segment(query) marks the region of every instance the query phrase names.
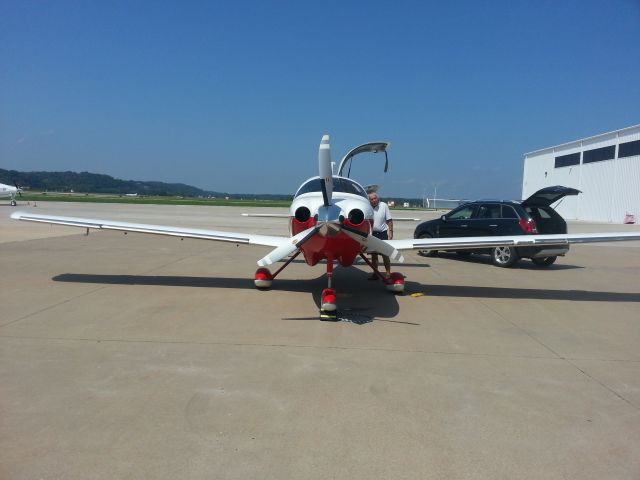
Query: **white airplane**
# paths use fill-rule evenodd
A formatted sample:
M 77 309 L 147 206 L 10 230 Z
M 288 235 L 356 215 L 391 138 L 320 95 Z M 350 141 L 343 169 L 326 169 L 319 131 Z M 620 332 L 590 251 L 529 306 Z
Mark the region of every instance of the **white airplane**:
M 23 189 L 17 186 L 18 185 L 13 186 L 0 183 L 0 197 L 10 197 L 10 202 L 11 206 L 16 206 L 17 204 L 15 200 L 16 195 L 21 195 Z
M 373 211 L 364 187 L 342 174 L 345 165 L 358 153 L 386 152 L 389 143 L 380 142 L 367 144 L 354 148 L 340 163 L 337 176 L 333 172 L 330 152 L 329 135 L 324 135 L 319 148 L 319 175 L 306 180 L 298 189 L 290 206 L 289 221 L 290 236 L 274 236 L 123 222 L 104 220 L 15 212 L 10 217 L 19 220 L 64 225 L 89 229 L 111 230 L 171 236 L 276 247 L 257 262 L 259 267 L 255 273 L 254 282 L 256 287 L 262 289 L 270 288 L 274 279 L 295 258 L 302 253 L 307 265 L 314 266 L 322 260 L 326 261 L 327 288 L 322 291 L 320 315 L 321 319 L 336 319 L 336 293 L 332 286 L 333 267 L 336 263 L 344 267 L 352 266 L 358 257 L 363 259 L 384 283 L 389 292 L 404 292 L 405 276 L 395 271 L 386 279 L 364 254 L 374 252 L 383 254 L 398 262 L 405 261 L 400 251 L 424 249 L 451 250 L 505 246 L 551 246 L 583 243 L 640 240 L 640 233 L 601 233 L 476 237 L 379 240 L 372 235 Z M 267 267 L 280 261 L 286 262 L 273 273 Z

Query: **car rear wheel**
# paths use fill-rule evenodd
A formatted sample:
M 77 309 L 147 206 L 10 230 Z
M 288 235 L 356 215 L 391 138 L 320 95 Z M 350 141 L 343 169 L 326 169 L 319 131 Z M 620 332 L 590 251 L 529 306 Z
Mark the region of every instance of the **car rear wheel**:
M 557 259 L 557 256 L 549 256 L 551 257 L 533 258 L 531 259 L 533 263 L 537 266 L 544 267 L 552 265 Z
M 437 254 L 437 250 L 433 250 L 421 249 L 422 250 L 418 250 L 418 254 L 422 256 L 428 257 L 432 257 L 436 255 Z M 419 239 L 433 238 L 430 234 L 426 233 L 419 235 Z
M 518 260 L 517 254 L 514 248 L 506 246 L 502 246 L 500 247 L 496 247 L 491 250 L 491 260 L 494 265 L 505 268 L 513 266 Z

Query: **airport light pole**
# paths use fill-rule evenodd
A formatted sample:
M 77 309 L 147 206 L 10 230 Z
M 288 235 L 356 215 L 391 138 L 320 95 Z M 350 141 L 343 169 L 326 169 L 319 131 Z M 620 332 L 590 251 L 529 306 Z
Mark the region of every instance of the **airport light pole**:
M 437 200 L 436 202 L 437 194 L 437 190 L 438 186 L 442 184 L 444 182 L 441 180 L 437 180 L 439 181 L 431 182 L 431 183 L 434 189 L 433 204 L 433 208 L 436 209 L 437 209 Z

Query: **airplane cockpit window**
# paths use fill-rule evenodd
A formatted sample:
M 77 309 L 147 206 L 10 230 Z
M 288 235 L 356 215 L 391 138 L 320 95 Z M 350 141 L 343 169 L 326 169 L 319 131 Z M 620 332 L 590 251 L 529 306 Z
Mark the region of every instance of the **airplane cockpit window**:
M 336 192 L 347 193 L 357 195 L 366 198 L 368 198 L 365 190 L 358 184 L 352 180 L 342 177 L 337 177 L 333 176 L 333 191 Z M 294 197 L 307 193 L 314 192 L 321 192 L 321 182 L 320 178 L 313 178 L 308 181 L 299 188 Z

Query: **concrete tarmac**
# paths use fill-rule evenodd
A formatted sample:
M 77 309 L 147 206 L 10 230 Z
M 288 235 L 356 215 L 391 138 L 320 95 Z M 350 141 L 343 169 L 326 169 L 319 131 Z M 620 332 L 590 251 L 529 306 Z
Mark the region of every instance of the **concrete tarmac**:
M 78 229 L 9 220 L 13 207 L 0 206 L 0 479 L 292 479 L 640 479 L 640 242 L 575 246 L 551 268 L 541 269 L 524 260 L 514 269 L 495 268 L 484 255 L 462 259 L 451 253 L 428 259 L 409 251 L 405 264 L 393 267 L 407 276 L 407 292 L 402 297 L 387 293 L 380 282 L 367 281 L 366 265 L 334 271 L 342 322 L 317 321 L 319 294 L 326 284 L 323 265 L 311 268 L 296 260 L 275 281 L 271 291 L 258 291 L 252 286 L 256 263 L 270 248 L 112 232 L 93 232 L 87 237 Z M 286 219 L 242 218 L 240 208 L 44 203 L 16 209 L 80 216 L 286 235 Z M 573 223 L 569 231 L 638 231 L 638 226 Z M 396 238 L 410 237 L 416 223 L 396 223 Z M 285 210 L 255 209 L 259 214 Z

